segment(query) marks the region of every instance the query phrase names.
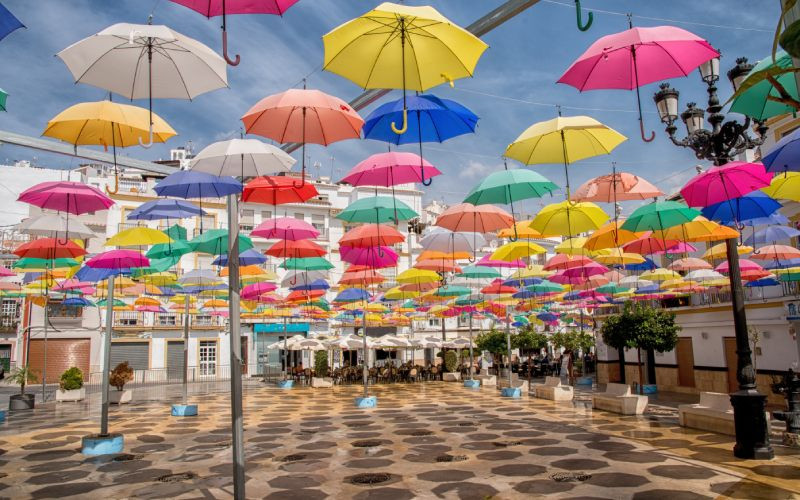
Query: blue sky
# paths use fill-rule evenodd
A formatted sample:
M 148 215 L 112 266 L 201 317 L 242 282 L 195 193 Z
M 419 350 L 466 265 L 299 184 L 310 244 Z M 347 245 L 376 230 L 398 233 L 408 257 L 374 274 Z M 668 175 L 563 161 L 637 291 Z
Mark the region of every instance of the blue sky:
M 447 203 L 459 202 L 476 182 L 502 165 L 501 156 L 507 144 L 532 123 L 554 117 L 559 103 L 565 115 L 588 114 L 630 138 L 610 155 L 582 161 L 569 167 L 573 187 L 590 178 L 610 172 L 611 162 L 618 162 L 618 169 L 642 175 L 665 191 L 674 191 L 692 176 L 697 161 L 691 152 L 671 145 L 659 121 L 651 98 L 657 83 L 641 89 L 647 130 L 656 130 L 657 139 L 647 145 L 640 140 L 633 92 L 617 91 L 578 92 L 574 88 L 554 83 L 566 68 L 598 37 L 628 28 L 625 16 L 610 13 L 633 12 L 635 26 L 676 25 L 704 37 L 723 53 L 722 73 L 734 65 L 736 57 L 745 56 L 754 62 L 768 55 L 779 10 L 779 0 L 654 1 L 618 0 L 583 0 L 585 10 L 599 9 L 590 31 L 577 31 L 572 0 L 544 0 L 483 37 L 490 46 L 477 65 L 475 77 L 433 89 L 431 93 L 459 101 L 481 117 L 476 134 L 426 146 L 425 157 L 445 173 L 426 189 L 426 199 L 444 199 Z M 193 101 L 157 100 L 154 109 L 180 133 L 164 146 L 126 148 L 124 154 L 148 160 L 168 156 L 168 149 L 192 141 L 196 151 L 211 142 L 236 136 L 241 126 L 239 117 L 260 98 L 298 85 L 306 75 L 309 88 L 317 88 L 349 101 L 362 90 L 343 78 L 320 70 L 323 58 L 322 35 L 334 27 L 369 10 L 380 2 L 369 0 L 301 0 L 283 16 L 229 16 L 229 52 L 241 54 L 242 64 L 228 69 L 230 88 L 204 94 Z M 0 114 L 0 129 L 38 136 L 52 116 L 76 102 L 104 99 L 104 91 L 74 82 L 55 52 L 116 22 L 144 23 L 153 8 L 155 24 L 165 24 L 218 50 L 220 46 L 219 18 L 210 20 L 168 0 L 4 0 L 4 4 L 28 26 L 0 42 L 0 86 L 10 94 L 7 113 Z M 321 163 L 319 174 L 342 178 L 349 168 L 370 154 L 387 150 L 384 143 L 364 140 L 340 142 L 327 148 L 312 146 L 306 149 L 312 163 Z M 431 4 L 457 24 L 466 25 L 502 3 L 498 0 L 407 0 L 409 5 Z M 80 161 L 4 145 L 0 149 L 0 159 L 37 159 L 37 164 L 58 168 L 76 167 Z M 705 89 L 696 73 L 670 82 L 681 92 L 681 110 L 689 100 L 705 103 Z M 555 183 L 564 186 L 563 166 L 543 165 L 535 168 Z M 564 198 L 561 194 L 556 199 L 528 200 L 521 208 L 529 213 L 542 204 Z M 731 89 L 724 77 L 719 90 L 725 100 Z M 361 112 L 366 117 L 375 106 Z

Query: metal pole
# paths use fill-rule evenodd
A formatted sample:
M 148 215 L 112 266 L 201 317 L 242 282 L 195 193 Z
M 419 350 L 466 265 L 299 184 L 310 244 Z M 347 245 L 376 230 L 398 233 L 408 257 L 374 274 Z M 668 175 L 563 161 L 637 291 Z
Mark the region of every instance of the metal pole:
M 106 324 L 103 353 L 101 397 L 101 421 L 100 436 L 108 436 L 109 389 L 110 354 L 113 323 L 114 282 L 115 278 L 113 274 L 108 279 L 107 286 L 108 288 L 106 310 Z
M 510 307 L 506 306 L 506 338 L 507 342 L 508 364 L 507 369 L 508 377 L 509 389 L 513 387 L 512 382 L 511 357 L 511 350 L 510 327 L 510 313 L 509 308 Z
M 470 340 L 469 349 L 470 360 L 469 369 L 469 380 L 473 380 L 473 366 L 474 362 L 473 351 L 473 314 L 470 310 L 469 317 L 469 342 Z
M 230 336 L 230 364 L 232 448 L 234 498 L 238 500 L 245 500 L 245 483 L 243 433 L 242 389 L 241 370 L 240 310 L 239 255 L 239 240 L 238 199 L 235 193 L 228 196 L 227 208 L 228 214 L 228 258 L 229 280 L 229 314 Z
M 284 347 L 282 356 L 283 358 L 283 366 L 284 380 L 288 380 L 288 336 L 287 323 L 287 319 L 284 315 L 283 327 L 284 325 L 283 337 L 284 335 Z
M 43 356 L 42 381 L 42 403 L 46 402 L 46 387 L 47 373 L 46 369 L 47 365 L 47 351 L 48 329 L 49 318 L 48 315 L 49 293 L 46 293 L 44 307 L 44 327 L 43 329 L 44 333 Z M 45 277 L 46 280 L 50 278 Z
M 188 353 L 189 333 L 190 299 L 188 293 L 185 297 L 185 311 L 183 335 L 184 342 L 183 343 L 183 404 L 188 405 Z
M 363 367 L 362 374 L 364 389 L 364 398 L 368 398 L 368 360 L 367 337 L 367 312 L 365 308 L 364 312 L 363 327 L 363 359 Z

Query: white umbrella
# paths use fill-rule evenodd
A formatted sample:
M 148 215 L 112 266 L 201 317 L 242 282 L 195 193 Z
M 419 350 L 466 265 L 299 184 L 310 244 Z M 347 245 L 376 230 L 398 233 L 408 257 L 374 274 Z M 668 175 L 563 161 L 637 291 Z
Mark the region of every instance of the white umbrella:
M 182 285 L 192 285 L 199 286 L 225 283 L 224 279 L 220 277 L 213 271 L 209 269 L 194 269 L 184 274 L 178 279 L 178 283 Z
M 202 150 L 192 159 L 190 165 L 192 170 L 220 176 L 229 175 L 244 178 L 270 175 L 282 172 L 288 172 L 297 161 L 279 148 L 256 139 L 233 139 L 213 143 Z
M 467 232 L 454 232 L 444 229 L 438 228 L 425 236 L 420 240 L 420 244 L 424 250 L 437 251 L 446 253 L 463 252 L 468 252 L 472 253 L 481 247 L 485 246 L 486 242 L 483 236 L 477 233 Z
M 469 348 L 470 343 L 469 339 L 459 337 L 455 339 L 448 341 L 444 343 L 444 347 L 451 348 L 460 349 Z
M 338 349 L 347 350 L 358 349 L 363 348 L 363 338 L 350 334 L 325 342 L 329 347 Z M 367 348 L 369 349 L 374 348 L 374 342 L 368 338 L 367 341 Z
M 709 281 L 721 279 L 728 279 L 723 275 L 716 271 L 708 269 L 700 269 L 689 272 L 685 277 L 685 279 L 691 281 Z
M 405 348 L 413 346 L 409 340 L 400 338 L 393 335 L 388 334 L 375 339 L 374 343 L 375 347 L 382 348 Z
M 71 238 L 86 239 L 97 235 L 81 222 L 73 218 L 70 222 L 63 214 L 43 214 L 38 216 L 27 218 L 21 221 L 18 226 L 18 230 L 23 233 L 38 236 L 62 239 L 66 240 Z
M 625 285 L 636 288 L 650 286 L 654 284 L 654 282 L 649 280 L 643 279 L 635 275 L 627 276 L 621 279 L 619 282 L 620 285 Z
M 64 62 L 77 82 L 85 83 L 123 96 L 129 99 L 149 99 L 151 115 L 153 98 L 192 99 L 201 94 L 227 86 L 227 64 L 224 59 L 204 44 L 162 25 L 118 23 L 73 44 L 57 54 Z M 149 144 L 141 144 L 146 147 L 152 145 L 152 120 L 151 116 Z
M 425 337 L 421 339 L 414 339 L 414 343 L 420 348 L 438 348 L 442 347 L 442 340 L 435 337 L 429 337 Z
M 328 275 L 326 271 L 313 270 L 309 271 L 292 271 L 287 273 L 281 280 L 281 287 L 292 287 L 298 285 L 306 285 L 318 279 L 327 279 Z
M 303 338 L 295 340 L 293 336 L 289 343 L 288 350 L 305 350 L 316 351 L 327 350 L 328 346 L 324 343 L 316 339 L 307 338 Z

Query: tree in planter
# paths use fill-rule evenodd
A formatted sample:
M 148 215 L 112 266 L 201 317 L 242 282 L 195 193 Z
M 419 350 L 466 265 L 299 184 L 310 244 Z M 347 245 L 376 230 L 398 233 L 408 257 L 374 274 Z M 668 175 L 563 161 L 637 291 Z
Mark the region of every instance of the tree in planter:
M 126 383 L 132 381 L 134 375 L 133 370 L 127 361 L 119 363 L 112 371 L 109 378 L 109 384 L 115 387 L 119 391 L 123 391 Z
M 506 333 L 496 330 L 493 326 L 489 331 L 478 335 L 475 340 L 476 347 L 481 351 L 486 351 L 491 353 L 496 359 L 501 360 L 507 349 L 505 334 Z M 498 377 L 499 375 L 499 363 L 497 363 Z
M 328 355 L 327 351 L 316 351 L 314 357 L 314 368 L 315 376 L 321 378 L 327 377 L 329 369 L 328 362 Z
M 601 328 L 601 332 L 604 342 L 608 345 L 615 348 L 637 348 L 638 362 L 637 366 L 639 378 L 640 391 L 644 384 L 641 357 L 641 350 L 660 352 L 662 353 L 674 349 L 678 342 L 678 333 L 682 328 L 675 323 L 675 317 L 673 313 L 639 304 L 634 304 L 627 302 L 621 314 L 608 317 Z
M 81 389 L 83 386 L 83 372 L 77 367 L 72 367 L 63 372 L 60 378 L 59 386 L 62 391 L 68 391 Z
M 456 371 L 458 362 L 456 353 L 452 350 L 447 350 L 444 355 L 444 367 L 446 372 L 452 373 Z
M 10 373 L 9 380 L 16 385 L 20 385 L 20 396 L 25 396 L 25 387 L 30 383 L 37 383 L 38 379 L 37 375 L 31 369 L 28 364 L 23 366 L 18 367 Z
M 574 358 L 574 354 L 579 350 L 586 351 L 590 349 L 594 344 L 594 339 L 592 335 L 578 330 L 571 329 L 552 334 L 551 339 L 552 343 L 558 348 L 562 348 L 570 352 L 570 356 Z M 571 384 L 574 377 L 574 364 L 571 360 L 568 364 L 568 377 Z
M 541 349 L 546 348 L 548 343 L 548 337 L 543 333 L 537 333 L 532 325 L 527 325 L 520 329 L 518 333 L 511 338 L 512 347 L 522 350 L 528 350 L 528 381 L 530 386 L 532 367 L 532 356 L 531 351 L 541 351 Z

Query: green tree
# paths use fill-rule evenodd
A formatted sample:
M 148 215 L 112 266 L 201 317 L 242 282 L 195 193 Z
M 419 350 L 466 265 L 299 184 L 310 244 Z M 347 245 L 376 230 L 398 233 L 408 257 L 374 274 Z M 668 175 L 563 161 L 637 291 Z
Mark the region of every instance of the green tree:
M 532 373 L 532 365 L 531 360 L 533 351 L 539 352 L 543 348 L 547 347 L 548 341 L 548 337 L 543 333 L 536 332 L 533 325 L 526 325 L 519 330 L 519 332 L 511 337 L 511 343 L 513 348 L 528 351 L 528 379 L 530 384 Z
M 678 342 L 678 333 L 682 328 L 675 323 L 675 317 L 674 313 L 640 304 L 634 304 L 628 301 L 620 315 L 608 317 L 601 328 L 601 335 L 606 344 L 615 348 L 637 348 L 639 378 L 640 388 L 643 384 L 643 377 L 641 357 L 641 350 L 660 352 L 665 352 L 674 349 Z
M 315 376 L 321 378 L 327 377 L 328 373 L 328 355 L 327 351 L 320 350 L 315 352 L 314 357 L 314 368 Z
M 487 332 L 481 333 L 476 337 L 475 344 L 480 351 L 488 351 L 494 356 L 495 360 L 502 360 L 503 356 L 507 354 L 507 344 L 505 332 L 499 331 L 493 327 Z M 495 365 L 499 376 L 500 363 L 498 361 Z
M 593 335 L 571 328 L 564 331 L 555 332 L 551 337 L 551 341 L 556 347 L 565 349 L 570 352 L 571 359 L 568 365 L 568 377 L 571 382 L 574 377 L 573 371 L 574 367 L 573 361 L 577 351 L 588 351 L 594 344 L 594 340 Z

